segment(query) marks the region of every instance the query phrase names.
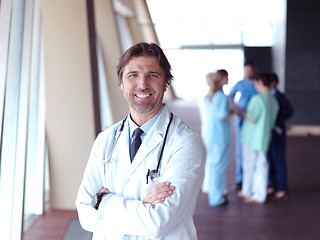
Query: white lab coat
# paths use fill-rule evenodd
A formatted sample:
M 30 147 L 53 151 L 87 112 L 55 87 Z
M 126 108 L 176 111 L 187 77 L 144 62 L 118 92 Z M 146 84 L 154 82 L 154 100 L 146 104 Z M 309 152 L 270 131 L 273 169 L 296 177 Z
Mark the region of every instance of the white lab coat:
M 201 136 L 188 128 L 178 118 L 173 117 L 166 142 L 160 167 L 160 182 L 169 181 L 175 188 L 173 195 L 167 198 L 164 203 L 153 206 L 142 202 L 149 190 L 157 184 L 149 179 L 149 184 L 146 184 L 146 177 L 148 169 L 156 169 L 158 158 L 170 117 L 170 112 L 165 105 L 156 122 L 145 137 L 131 165 L 129 151 L 129 135 L 128 124 L 126 123 L 113 152 L 112 162 L 106 162 L 110 155 L 114 140 L 114 133 L 121 125 L 122 121 L 99 134 L 94 143 L 78 194 L 76 204 L 81 225 L 86 230 L 94 233 L 93 239 L 148 239 L 175 240 L 179 239 L 190 240 L 197 240 L 197 233 L 193 222 L 193 218 L 197 197 L 203 181 L 204 173 L 204 152 Z M 103 198 L 98 210 L 93 209 L 92 198 L 102 187 L 108 188 L 112 193 Z

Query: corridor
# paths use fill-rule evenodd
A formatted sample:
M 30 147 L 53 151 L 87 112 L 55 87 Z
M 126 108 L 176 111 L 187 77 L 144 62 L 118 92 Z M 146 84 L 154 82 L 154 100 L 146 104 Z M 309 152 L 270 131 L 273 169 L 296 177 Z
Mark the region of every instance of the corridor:
M 289 199 L 281 202 L 276 202 L 269 199 L 263 206 L 249 205 L 244 203 L 236 196 L 236 192 L 232 188 L 234 172 L 234 155 L 232 151 L 228 175 L 229 204 L 226 206 L 213 208 L 208 206 L 206 194 L 200 193 L 194 217 L 195 223 L 197 228 L 199 240 L 308 240 L 318 240 L 320 237 L 320 227 L 319 223 L 320 215 L 320 173 L 319 175 L 320 163 L 319 159 L 320 153 L 320 136 L 288 136 L 287 153 L 289 192 Z M 73 239 L 82 240 L 90 239 L 90 234 L 85 234 L 79 226 L 74 224 L 77 214 L 75 211 L 47 210 L 46 214 L 40 217 L 24 235 L 24 240 L 69 240 Z M 196 102 L 176 100 L 171 102 L 167 103 L 173 113 L 180 117 L 191 128 L 196 131 L 200 131 L 200 120 Z

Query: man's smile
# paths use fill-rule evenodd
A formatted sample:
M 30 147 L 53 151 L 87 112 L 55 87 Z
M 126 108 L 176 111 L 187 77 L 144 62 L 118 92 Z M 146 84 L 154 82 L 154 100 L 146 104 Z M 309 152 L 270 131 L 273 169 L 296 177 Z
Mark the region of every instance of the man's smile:
M 141 99 L 150 97 L 152 94 L 135 94 L 135 96 L 137 96 L 138 98 L 142 98 Z

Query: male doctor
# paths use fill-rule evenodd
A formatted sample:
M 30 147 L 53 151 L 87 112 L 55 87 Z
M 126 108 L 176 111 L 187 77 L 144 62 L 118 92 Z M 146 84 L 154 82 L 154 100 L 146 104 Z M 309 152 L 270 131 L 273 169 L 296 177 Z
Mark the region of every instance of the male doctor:
M 193 240 L 198 239 L 193 219 L 196 202 L 204 177 L 204 151 L 200 135 L 192 131 L 170 112 L 166 105 L 162 103 L 164 93 L 172 80 L 171 67 L 161 48 L 155 44 L 142 42 L 129 48 L 120 59 L 117 69 L 121 89 L 129 106 L 129 114 L 126 118 L 99 134 L 93 146 L 78 193 L 76 204 L 81 225 L 85 230 L 93 232 L 93 239 L 134 239 Z

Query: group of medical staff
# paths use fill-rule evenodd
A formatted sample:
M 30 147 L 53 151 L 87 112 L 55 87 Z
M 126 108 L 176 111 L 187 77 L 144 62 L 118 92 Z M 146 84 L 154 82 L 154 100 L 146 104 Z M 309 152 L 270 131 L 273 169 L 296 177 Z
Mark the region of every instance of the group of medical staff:
M 222 86 L 228 83 L 228 74 L 226 70 L 222 69 L 209 73 L 206 77 L 209 90 L 207 95 L 200 102 L 200 110 L 202 122 L 201 129 L 202 135 L 206 148 L 206 157 L 205 178 L 202 187 L 202 191 L 208 194 L 208 202 L 210 206 L 222 206 L 228 204 L 227 192 L 227 171 L 230 160 L 230 151 L 232 143 L 231 126 L 231 120 L 234 120 L 235 140 L 235 182 L 233 186 L 241 195 L 243 176 L 243 160 L 242 145 L 240 141 L 241 132 L 246 113 L 246 109 L 251 98 L 257 94 L 257 90 L 254 83 L 255 79 L 255 64 L 247 60 L 244 65 L 244 78 L 235 84 L 231 90 L 228 96 L 223 93 Z M 269 150 L 265 153 L 268 161 L 268 180 L 267 178 L 268 195 L 275 194 L 275 199 L 280 200 L 286 199 L 288 195 L 285 155 L 286 135 L 285 121 L 293 115 L 293 109 L 287 98 L 277 89 L 278 79 L 276 75 L 269 73 L 273 83 L 268 90 L 277 101 L 279 106 L 279 112 L 277 116 L 275 124 L 272 130 L 272 136 Z M 241 97 L 234 103 L 235 97 L 238 92 Z

